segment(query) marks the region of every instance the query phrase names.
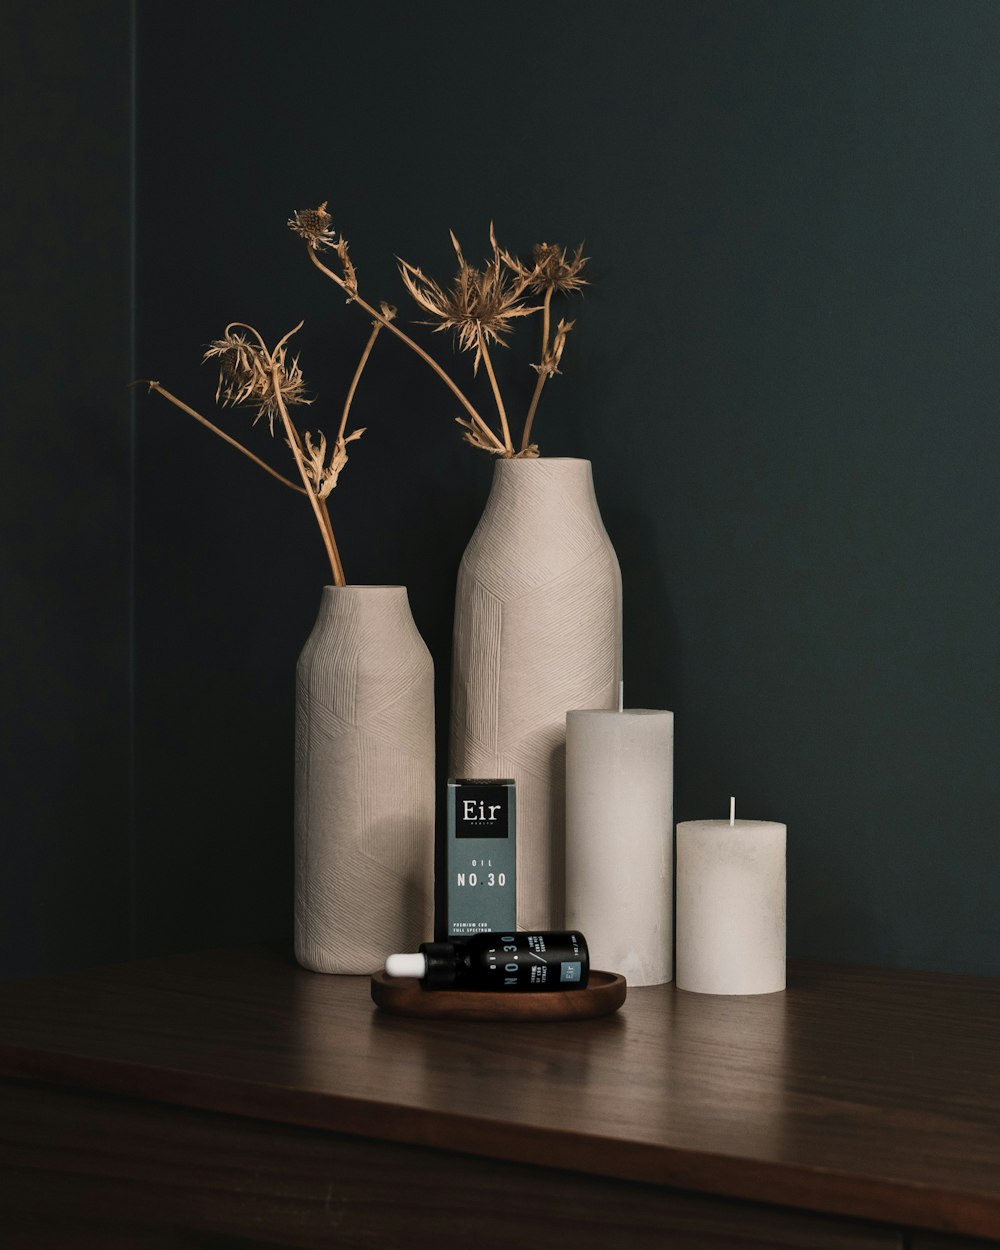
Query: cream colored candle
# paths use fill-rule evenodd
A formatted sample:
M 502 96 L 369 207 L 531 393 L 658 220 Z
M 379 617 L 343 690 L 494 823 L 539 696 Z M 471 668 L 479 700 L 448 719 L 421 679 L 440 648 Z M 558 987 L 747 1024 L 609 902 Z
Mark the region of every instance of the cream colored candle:
M 683 821 L 677 825 L 676 982 L 678 989 L 717 995 L 748 995 L 769 993 L 785 989 L 786 883 L 786 825 L 776 822 L 736 819 L 731 806 L 730 820 Z
M 632 708 L 624 711 L 578 710 L 567 712 L 566 926 L 582 931 L 588 942 L 592 967 L 623 974 L 631 986 L 650 985 L 671 981 L 673 973 L 673 817 L 673 712 Z

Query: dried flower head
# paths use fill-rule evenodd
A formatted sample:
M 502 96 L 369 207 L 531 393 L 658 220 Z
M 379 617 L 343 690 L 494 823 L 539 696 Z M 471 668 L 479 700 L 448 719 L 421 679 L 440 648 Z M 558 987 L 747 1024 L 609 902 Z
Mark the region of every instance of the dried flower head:
M 290 229 L 304 239 L 310 247 L 317 251 L 335 247 L 337 243 L 336 235 L 332 228 L 332 218 L 327 209 L 327 204 L 325 200 L 318 208 L 295 211 L 293 216 L 287 223 Z
M 306 241 L 310 249 L 317 252 L 328 249 L 335 250 L 341 265 L 344 287 L 350 299 L 358 294 L 357 273 L 349 255 L 348 242 L 342 235 L 338 236 L 332 226 L 332 218 L 324 201 L 317 209 L 297 210 L 287 222 L 290 229 Z
M 435 320 L 428 322 L 436 331 L 454 329 L 461 349 L 475 351 L 474 372 L 478 371 L 484 344 L 503 343 L 501 336 L 510 332 L 513 319 L 534 313 L 538 309 L 524 304 L 525 283 L 520 276 L 511 277 L 504 266 L 503 258 L 491 226 L 490 237 L 494 256 L 479 270 L 466 262 L 457 238 L 450 233 L 460 268 L 448 292 L 414 266 L 400 259 L 400 272 L 407 289 L 418 305 Z
M 579 246 L 570 258 L 566 249 L 557 245 L 543 242 L 534 246 L 531 266 L 527 265 L 507 252 L 503 253 L 503 260 L 531 292 L 541 294 L 551 291 L 566 294 L 573 293 L 589 283 L 579 275 L 589 259 L 582 255 L 583 245 Z
M 256 409 L 254 424 L 262 417 L 267 417 L 272 435 L 276 416 L 280 416 L 281 402 L 288 406 L 310 404 L 313 400 L 307 396 L 297 357 L 288 361 L 286 344 L 291 332 L 283 338 L 273 352 L 268 352 L 252 327 L 247 327 L 259 340 L 254 342 L 234 328 L 237 322 L 227 327 L 223 337 L 212 342 L 204 354 L 203 361 L 215 358 L 219 360 L 219 378 L 215 400 L 225 406 L 249 406 Z

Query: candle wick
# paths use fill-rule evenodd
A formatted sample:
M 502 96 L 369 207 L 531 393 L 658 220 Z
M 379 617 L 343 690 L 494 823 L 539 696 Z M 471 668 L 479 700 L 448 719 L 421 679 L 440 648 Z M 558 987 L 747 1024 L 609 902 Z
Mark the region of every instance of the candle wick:
M 735 822 L 735 796 L 730 796 L 730 826 L 734 826 Z

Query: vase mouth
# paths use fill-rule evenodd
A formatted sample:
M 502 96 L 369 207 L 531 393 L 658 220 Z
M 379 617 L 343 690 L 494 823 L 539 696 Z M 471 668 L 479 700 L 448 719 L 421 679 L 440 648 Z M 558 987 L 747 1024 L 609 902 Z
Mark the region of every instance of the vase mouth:
M 405 591 L 407 587 L 400 584 L 376 584 L 350 583 L 344 586 L 328 585 L 323 587 L 324 592 L 365 591 Z
M 586 476 L 592 476 L 592 461 L 581 457 L 537 457 L 529 459 L 509 459 L 497 458 L 496 463 L 496 474 L 520 476 L 525 475 L 542 474 L 557 475 L 564 474 Z
M 496 462 L 498 466 L 524 466 L 536 464 L 543 462 L 549 464 L 557 463 L 572 464 L 590 464 L 590 458 L 565 456 L 540 456 L 536 457 L 515 459 L 511 458 L 502 458 L 498 457 Z

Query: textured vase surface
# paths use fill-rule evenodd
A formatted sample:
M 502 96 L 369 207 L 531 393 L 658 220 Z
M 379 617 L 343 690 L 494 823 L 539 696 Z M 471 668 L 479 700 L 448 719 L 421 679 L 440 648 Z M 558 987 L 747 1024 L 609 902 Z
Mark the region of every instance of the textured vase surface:
M 563 923 L 565 887 L 565 714 L 572 708 L 616 708 L 621 672 L 621 580 L 618 562 L 599 513 L 589 460 L 543 459 L 497 461 L 491 491 L 482 517 L 464 555 L 458 575 L 454 632 L 450 772 L 457 777 L 512 777 L 516 783 L 517 865 L 517 918 L 519 929 L 554 929 Z
M 324 587 L 318 618 L 297 665 L 295 819 L 295 954 L 301 965 L 320 972 L 363 974 L 381 969 L 388 953 L 413 950 L 433 935 L 434 719 L 432 659 L 412 619 L 405 587 L 386 586 Z

